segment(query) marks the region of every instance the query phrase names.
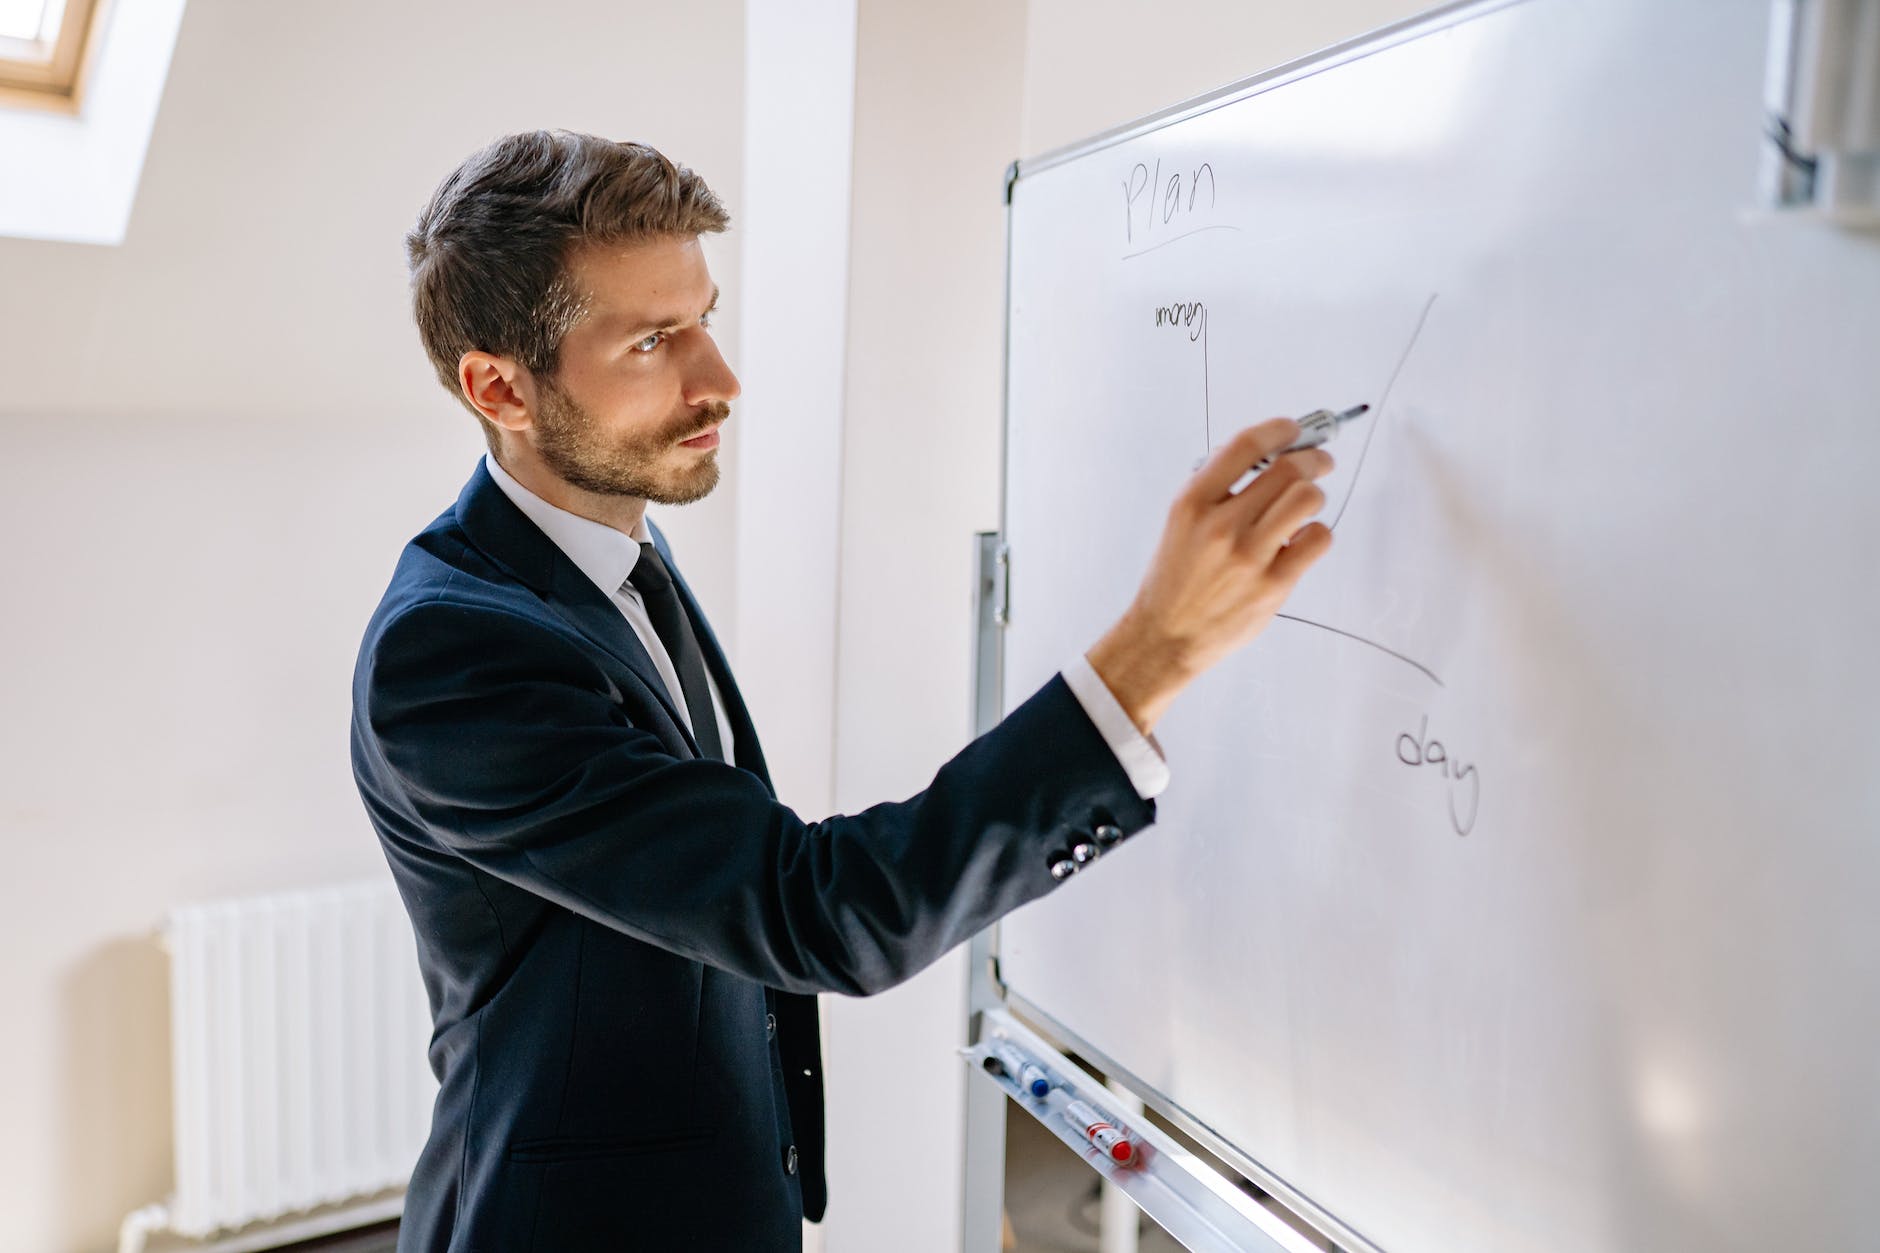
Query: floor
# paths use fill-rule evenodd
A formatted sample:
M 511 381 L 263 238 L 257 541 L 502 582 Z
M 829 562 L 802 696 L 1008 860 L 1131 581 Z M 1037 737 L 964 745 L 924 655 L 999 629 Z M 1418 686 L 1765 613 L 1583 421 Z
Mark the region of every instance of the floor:
M 1014 1109 L 1008 1111 L 1006 1153 L 1006 1211 L 1015 1240 L 1006 1253 L 1098 1253 L 1099 1179 L 1085 1162 L 1038 1121 Z M 293 1253 L 395 1253 L 397 1224 L 392 1222 L 291 1246 Z M 1139 1214 L 1139 1253 L 1182 1253 L 1182 1247 L 1145 1215 Z
M 297 1253 L 395 1253 L 398 1225 L 396 1220 L 285 1247 Z
M 1017 1240 L 1012 1253 L 1095 1253 L 1098 1249 L 1098 1178 L 1080 1158 L 1033 1118 L 1017 1115 L 1007 1119 L 1007 1211 Z M 389 1223 L 291 1246 L 292 1253 L 393 1253 L 396 1245 L 397 1223 Z M 1180 1253 L 1181 1246 L 1141 1215 L 1140 1253 Z

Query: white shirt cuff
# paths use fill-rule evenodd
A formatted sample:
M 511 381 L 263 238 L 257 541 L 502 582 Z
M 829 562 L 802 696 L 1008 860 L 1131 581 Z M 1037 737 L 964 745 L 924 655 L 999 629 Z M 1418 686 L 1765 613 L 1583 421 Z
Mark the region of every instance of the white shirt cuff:
M 1152 799 L 1165 790 L 1170 781 L 1170 771 L 1159 745 L 1152 736 L 1144 736 L 1085 657 L 1080 655 L 1062 671 L 1064 679 L 1122 766 L 1139 795 L 1146 800 Z

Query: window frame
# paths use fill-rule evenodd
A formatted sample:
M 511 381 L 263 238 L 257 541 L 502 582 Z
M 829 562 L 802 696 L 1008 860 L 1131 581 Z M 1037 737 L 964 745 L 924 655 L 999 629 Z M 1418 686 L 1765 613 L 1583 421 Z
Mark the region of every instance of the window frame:
M 50 41 L 22 41 L 0 38 L 0 107 L 33 107 L 74 114 L 78 111 L 95 31 L 107 0 L 67 0 L 56 33 Z M 50 54 L 30 59 L 13 49 L 43 49 L 50 43 Z

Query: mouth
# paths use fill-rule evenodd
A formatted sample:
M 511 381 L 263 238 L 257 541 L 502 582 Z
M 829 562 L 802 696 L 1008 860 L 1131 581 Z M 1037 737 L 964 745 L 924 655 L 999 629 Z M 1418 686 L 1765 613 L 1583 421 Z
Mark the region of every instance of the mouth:
M 718 447 L 720 439 L 718 426 L 713 428 L 701 435 L 681 442 L 681 446 L 695 449 L 706 450 Z

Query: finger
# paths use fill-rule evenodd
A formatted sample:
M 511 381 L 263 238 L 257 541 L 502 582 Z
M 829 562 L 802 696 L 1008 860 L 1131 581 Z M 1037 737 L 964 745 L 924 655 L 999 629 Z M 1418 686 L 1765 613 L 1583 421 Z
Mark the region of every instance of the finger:
M 1286 586 L 1296 583 L 1306 570 L 1328 551 L 1332 544 L 1333 534 L 1329 527 L 1319 522 L 1314 522 L 1298 530 L 1279 551 L 1270 566 L 1272 576 Z
M 1309 479 L 1316 479 L 1328 476 L 1335 467 L 1335 460 L 1329 452 L 1321 447 L 1293 451 L 1282 454 L 1274 463 L 1291 462 L 1300 470 L 1303 476 Z
M 1288 418 L 1275 418 L 1241 430 L 1220 447 L 1194 476 L 1188 490 L 1198 503 L 1213 504 L 1226 497 L 1231 487 L 1254 465 L 1278 453 L 1299 438 L 1300 431 L 1296 422 Z
M 1310 451 L 1322 451 L 1322 445 L 1316 445 L 1311 449 L 1297 449 L 1282 453 L 1266 461 L 1256 463 L 1251 469 L 1255 472 L 1263 472 L 1273 464 L 1288 457 L 1300 456 Z M 1323 457 L 1330 458 L 1330 453 L 1322 453 Z M 1330 464 L 1329 459 L 1326 464 L 1328 471 Z
M 1315 484 L 1300 480 L 1289 485 L 1255 524 L 1251 539 L 1262 565 L 1271 562 L 1289 538 L 1322 510 L 1326 502 L 1325 492 Z
M 1281 493 L 1294 482 L 1317 479 L 1329 473 L 1333 466 L 1332 456 L 1320 449 L 1308 449 L 1285 454 L 1276 459 L 1273 465 L 1234 496 L 1229 506 L 1234 523 L 1239 526 L 1252 526 Z

